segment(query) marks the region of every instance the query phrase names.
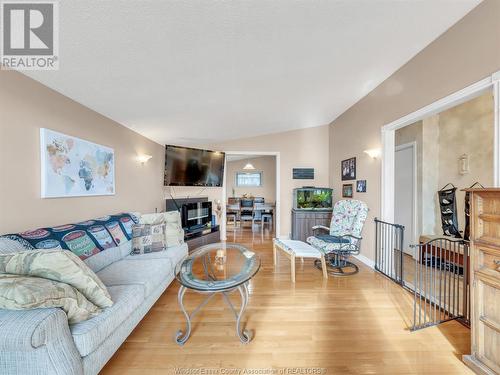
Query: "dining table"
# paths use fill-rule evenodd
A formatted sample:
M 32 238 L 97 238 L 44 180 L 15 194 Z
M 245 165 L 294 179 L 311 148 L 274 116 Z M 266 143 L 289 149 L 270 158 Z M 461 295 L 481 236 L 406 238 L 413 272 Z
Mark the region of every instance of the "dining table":
M 258 211 L 268 213 L 273 213 L 275 208 L 275 204 L 273 203 L 260 203 L 258 204 L 254 204 L 254 206 L 252 207 L 242 207 L 238 204 L 227 204 L 226 207 L 226 212 L 233 212 L 237 213 L 237 216 L 239 220 L 239 218 L 242 210 L 243 211 L 249 212 L 248 211 L 254 212 Z

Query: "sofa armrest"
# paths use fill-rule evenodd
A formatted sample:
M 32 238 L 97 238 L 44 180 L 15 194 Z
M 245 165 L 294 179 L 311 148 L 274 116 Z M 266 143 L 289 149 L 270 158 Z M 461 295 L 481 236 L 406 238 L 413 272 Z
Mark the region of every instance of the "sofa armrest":
M 0 359 L 0 374 L 35 374 L 39 373 L 62 374 L 83 374 L 81 357 L 75 345 L 69 329 L 67 317 L 63 310 L 56 308 L 21 310 L 8 310 L 0 309 Z

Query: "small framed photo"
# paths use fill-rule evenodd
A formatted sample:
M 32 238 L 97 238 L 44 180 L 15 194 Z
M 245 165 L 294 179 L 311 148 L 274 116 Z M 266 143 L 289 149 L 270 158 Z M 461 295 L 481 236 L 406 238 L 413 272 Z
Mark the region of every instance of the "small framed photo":
M 342 197 L 345 198 L 352 198 L 353 196 L 353 184 L 343 184 L 342 191 Z
M 342 181 L 349 180 L 355 180 L 356 178 L 356 157 L 355 157 L 341 161 L 341 173 Z
M 358 180 L 356 184 L 356 192 L 360 192 L 362 193 L 366 192 L 366 188 L 367 182 L 366 180 Z

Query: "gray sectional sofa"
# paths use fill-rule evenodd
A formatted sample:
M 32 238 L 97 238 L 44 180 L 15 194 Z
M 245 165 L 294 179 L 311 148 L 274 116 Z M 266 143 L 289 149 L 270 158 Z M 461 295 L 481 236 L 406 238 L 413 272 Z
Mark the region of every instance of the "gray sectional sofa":
M 171 247 L 165 251 L 131 256 L 131 241 L 127 241 L 118 246 L 107 249 L 85 260 L 87 264 L 99 277 L 107 287 L 115 304 L 92 319 L 69 326 L 63 309 L 55 308 L 17 311 L 0 309 L 0 374 L 6 375 L 53 374 L 65 375 L 96 374 L 100 371 L 173 280 L 175 266 L 188 252 L 187 244 Z M 19 244 L 12 243 L 10 251 L 22 250 Z M 171 332 L 165 332 L 166 339 L 170 336 Z

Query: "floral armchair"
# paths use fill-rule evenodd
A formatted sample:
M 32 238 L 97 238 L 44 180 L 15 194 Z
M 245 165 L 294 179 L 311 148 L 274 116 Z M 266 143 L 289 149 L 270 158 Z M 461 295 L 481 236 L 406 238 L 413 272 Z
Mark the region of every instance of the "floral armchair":
M 361 201 L 352 199 L 338 201 L 334 207 L 330 224 L 330 228 L 320 225 L 312 227 L 314 232 L 321 230 L 328 232 L 328 234 L 317 234 L 306 239 L 308 243 L 325 254 L 325 258 L 327 259 L 328 271 L 330 275 L 345 276 L 354 274 L 359 271 L 358 266 L 347 260 L 350 254 L 359 254 L 362 239 L 361 235 L 364 223 L 367 217 L 368 211 L 367 204 Z

